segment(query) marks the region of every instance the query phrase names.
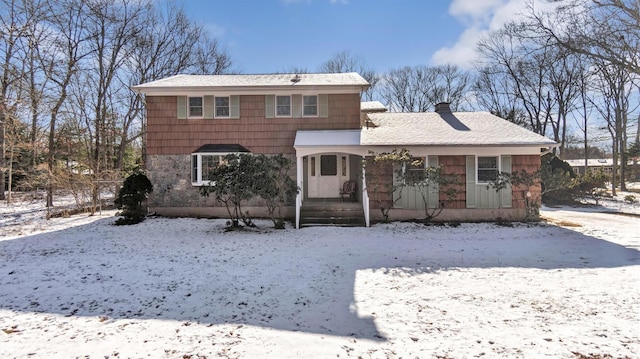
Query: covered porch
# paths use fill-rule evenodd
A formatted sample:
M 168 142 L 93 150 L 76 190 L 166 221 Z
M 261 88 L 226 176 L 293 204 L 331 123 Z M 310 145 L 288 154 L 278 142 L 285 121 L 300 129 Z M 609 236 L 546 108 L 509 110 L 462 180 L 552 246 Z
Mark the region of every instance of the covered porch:
M 296 198 L 296 228 L 300 228 L 301 224 L 307 225 L 311 223 L 340 225 L 361 223 L 369 227 L 369 201 L 366 189 L 365 174 L 361 164 L 366 152 L 360 145 L 360 130 L 319 130 L 315 131 L 297 131 L 294 144 L 296 152 L 297 184 L 300 190 Z

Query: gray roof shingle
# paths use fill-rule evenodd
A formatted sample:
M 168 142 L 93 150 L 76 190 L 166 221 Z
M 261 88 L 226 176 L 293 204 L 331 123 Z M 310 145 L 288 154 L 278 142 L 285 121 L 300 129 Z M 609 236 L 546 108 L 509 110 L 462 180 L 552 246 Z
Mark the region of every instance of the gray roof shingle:
M 244 75 L 177 75 L 135 86 L 133 88 L 137 90 L 175 88 L 194 88 L 217 87 L 221 88 L 244 87 L 303 86 L 361 86 L 368 87 L 369 83 L 361 76 L 358 73 L 353 72 L 349 73 L 327 73 L 305 74 L 266 74 Z
M 367 128 L 362 130 L 361 141 L 362 145 L 424 145 L 447 146 L 555 146 L 556 142 L 487 112 L 464 112 L 444 113 L 428 112 L 426 113 L 372 113 L 367 115 L 376 127 Z

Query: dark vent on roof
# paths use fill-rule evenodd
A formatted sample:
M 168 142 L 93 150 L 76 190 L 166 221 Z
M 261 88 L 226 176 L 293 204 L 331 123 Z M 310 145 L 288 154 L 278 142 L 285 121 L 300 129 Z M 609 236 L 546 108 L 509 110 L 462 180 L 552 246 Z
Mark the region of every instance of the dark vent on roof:
M 435 105 L 435 112 L 438 113 L 451 113 L 450 104 L 451 103 L 445 102 L 441 102 Z
M 301 78 L 297 73 L 290 81 L 294 84 L 299 82 L 300 80 L 301 82 Z
M 243 152 L 250 153 L 250 151 L 244 147 L 238 144 L 205 144 L 194 151 L 193 153 L 236 153 Z

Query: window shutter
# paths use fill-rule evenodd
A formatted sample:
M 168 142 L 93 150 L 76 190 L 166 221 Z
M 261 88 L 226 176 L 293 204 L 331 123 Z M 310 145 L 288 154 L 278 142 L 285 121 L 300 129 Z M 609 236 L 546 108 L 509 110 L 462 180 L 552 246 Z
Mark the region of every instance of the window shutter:
M 476 169 L 475 156 L 466 156 L 466 208 L 476 208 L 477 205 L 476 200 Z
M 298 118 L 302 117 L 302 95 L 292 95 L 292 100 L 291 98 L 292 106 L 292 117 L 294 118 Z
M 501 190 L 501 206 L 504 208 L 512 208 L 512 188 L 510 184 L 506 188 Z M 512 160 L 511 156 L 501 156 L 501 172 L 511 173 L 511 160 Z
M 232 95 L 234 96 L 230 96 L 230 101 L 229 99 L 230 105 L 230 118 L 236 119 L 240 117 L 239 100 L 239 96 L 237 95 Z
M 178 96 L 177 99 L 177 118 L 180 119 L 186 119 L 187 117 L 187 97 L 185 96 Z
M 329 114 L 328 113 L 328 95 L 326 94 L 321 94 L 319 95 L 318 96 L 318 104 L 319 110 L 318 108 L 319 114 L 318 112 L 319 117 L 327 118 Z
M 203 117 L 206 119 L 213 119 L 214 117 L 214 96 L 204 96 L 203 101 Z
M 275 95 L 265 95 L 265 118 L 274 118 L 275 116 Z
M 429 208 L 437 208 L 439 205 L 439 187 L 436 185 L 429 185 L 429 191 L 428 204 Z M 438 162 L 438 156 L 427 156 L 427 163 L 428 167 L 438 168 Z

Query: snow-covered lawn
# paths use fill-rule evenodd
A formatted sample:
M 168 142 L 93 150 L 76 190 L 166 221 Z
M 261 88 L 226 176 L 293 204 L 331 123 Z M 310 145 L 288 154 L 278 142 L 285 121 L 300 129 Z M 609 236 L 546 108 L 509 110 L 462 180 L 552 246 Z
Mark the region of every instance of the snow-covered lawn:
M 224 220 L 151 218 L 136 226 L 115 227 L 113 210 L 92 217 L 81 215 L 44 221 L 39 203 L 0 206 L 0 357 L 16 358 L 265 358 L 539 358 L 640 358 L 640 220 L 638 206 L 621 205 L 619 200 L 600 208 L 545 208 L 542 213 L 548 222 L 503 227 L 489 223 L 431 227 L 409 223 L 378 224 L 371 228 L 343 228 L 323 227 L 269 231 L 269 222 L 259 222 L 262 230 L 223 233 Z M 635 215 L 598 213 L 611 210 Z

